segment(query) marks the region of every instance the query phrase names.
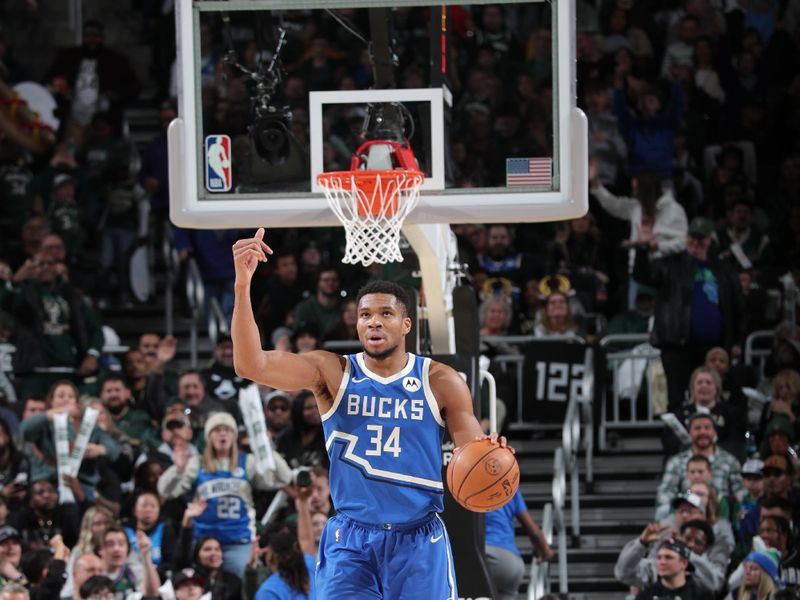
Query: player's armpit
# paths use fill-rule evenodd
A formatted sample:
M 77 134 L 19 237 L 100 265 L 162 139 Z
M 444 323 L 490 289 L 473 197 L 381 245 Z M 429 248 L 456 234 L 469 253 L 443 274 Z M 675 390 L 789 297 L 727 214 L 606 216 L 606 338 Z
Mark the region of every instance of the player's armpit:
M 450 434 L 456 446 L 459 447 L 483 434 L 481 427 L 474 414 L 471 393 L 464 379 L 452 368 L 441 363 L 434 362 L 431 367 L 429 375 L 429 380 L 432 392 L 437 401 L 448 428 Z

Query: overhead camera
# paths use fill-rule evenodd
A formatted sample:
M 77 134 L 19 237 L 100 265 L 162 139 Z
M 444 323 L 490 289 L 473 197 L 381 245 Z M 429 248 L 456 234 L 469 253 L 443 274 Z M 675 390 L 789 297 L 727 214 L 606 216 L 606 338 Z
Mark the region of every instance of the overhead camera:
M 267 110 L 257 116 L 254 121 L 249 127 L 249 132 L 255 148 L 258 155 L 272 165 L 279 165 L 286 162 L 290 154 L 292 133 L 289 128 L 292 116 L 288 107 L 280 109 L 270 106 Z

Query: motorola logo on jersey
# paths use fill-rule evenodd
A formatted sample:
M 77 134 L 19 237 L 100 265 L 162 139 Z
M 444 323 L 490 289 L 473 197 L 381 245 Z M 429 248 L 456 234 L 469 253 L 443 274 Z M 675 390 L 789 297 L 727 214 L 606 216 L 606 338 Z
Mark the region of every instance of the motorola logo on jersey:
M 424 416 L 424 399 L 402 399 L 386 397 L 364 396 L 357 394 L 347 394 L 347 415 L 386 418 L 422 421 Z
M 409 376 L 404 378 L 402 384 L 405 389 L 410 392 L 414 392 L 418 391 L 421 387 L 421 383 L 419 379 L 415 377 Z

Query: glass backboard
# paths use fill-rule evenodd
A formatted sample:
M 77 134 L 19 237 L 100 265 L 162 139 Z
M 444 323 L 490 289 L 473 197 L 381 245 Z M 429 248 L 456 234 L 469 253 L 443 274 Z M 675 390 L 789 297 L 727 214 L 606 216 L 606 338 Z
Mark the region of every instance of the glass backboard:
M 275 227 L 329 226 L 339 224 L 316 184 L 317 173 L 350 168 L 351 157 L 365 137 L 380 130 L 380 107 L 393 106 L 402 122 L 401 128 L 425 176 L 420 203 L 407 219 L 407 223 L 530 222 L 572 218 L 587 212 L 587 131 L 585 117 L 575 106 L 574 39 L 575 13 L 572 1 L 486 3 L 481 1 L 356 0 L 177 0 L 179 116 L 169 130 L 170 158 L 171 220 L 179 226 L 216 228 L 264 226 Z

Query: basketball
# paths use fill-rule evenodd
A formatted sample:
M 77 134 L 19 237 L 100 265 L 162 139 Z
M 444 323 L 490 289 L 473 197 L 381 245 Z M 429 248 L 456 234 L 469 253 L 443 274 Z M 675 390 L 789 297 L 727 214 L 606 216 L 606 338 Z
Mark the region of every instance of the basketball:
M 454 499 L 463 507 L 474 512 L 486 512 L 498 509 L 510 501 L 518 489 L 520 477 L 519 467 L 516 458 L 510 450 L 491 443 L 489 439 L 470 441 L 454 453 L 447 469 L 447 485 Z

